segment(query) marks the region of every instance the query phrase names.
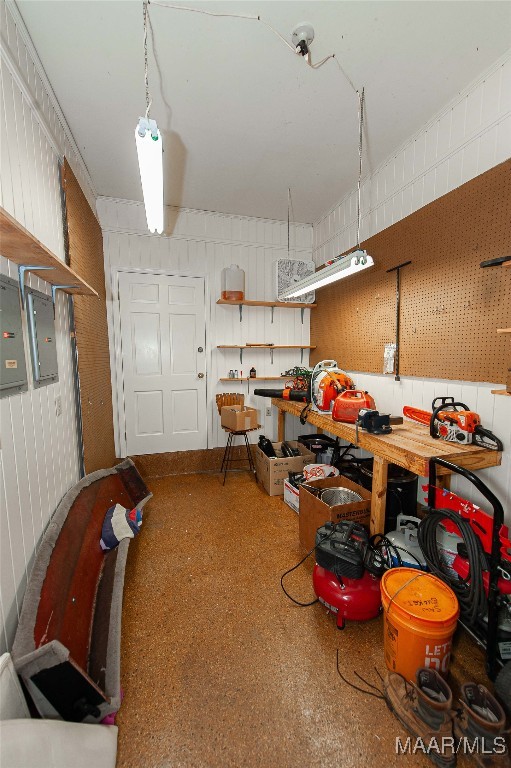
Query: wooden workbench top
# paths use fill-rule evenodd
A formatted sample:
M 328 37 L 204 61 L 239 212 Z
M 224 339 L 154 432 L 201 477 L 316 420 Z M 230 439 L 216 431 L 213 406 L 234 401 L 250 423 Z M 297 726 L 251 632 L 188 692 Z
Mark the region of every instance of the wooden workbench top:
M 439 457 L 470 470 L 475 470 L 500 465 L 502 453 L 472 445 L 464 446 L 432 438 L 427 427 L 405 419 L 403 425 L 394 425 L 389 435 L 375 435 L 359 429 L 357 442 L 355 425 L 339 422 L 334 422 L 329 414 L 323 414 L 310 410 L 306 421 L 325 431 L 335 435 L 387 461 L 403 467 L 418 475 L 427 477 L 429 472 L 429 460 L 434 457 Z M 281 399 L 273 398 L 271 403 L 283 412 L 299 417 L 304 407 L 302 403 L 286 401 Z M 437 474 L 445 474 L 446 470 L 437 466 Z

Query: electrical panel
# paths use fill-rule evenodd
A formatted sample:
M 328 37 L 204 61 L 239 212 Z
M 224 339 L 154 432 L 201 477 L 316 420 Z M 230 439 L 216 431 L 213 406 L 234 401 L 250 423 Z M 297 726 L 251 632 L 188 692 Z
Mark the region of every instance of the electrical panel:
M 58 381 L 58 370 L 54 311 L 51 297 L 30 289 L 27 293 L 27 314 L 34 382 L 34 387 L 40 387 Z
M 20 303 L 18 282 L 6 276 L 0 276 L 0 398 L 26 391 L 28 387 Z

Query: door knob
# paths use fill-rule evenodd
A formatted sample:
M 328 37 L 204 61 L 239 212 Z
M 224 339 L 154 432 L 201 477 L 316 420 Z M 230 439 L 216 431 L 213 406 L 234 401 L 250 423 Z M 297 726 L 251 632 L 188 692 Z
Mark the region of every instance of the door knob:
M 198 378 L 200 379 L 204 378 L 204 373 L 198 373 Z
M 201 353 L 204 351 L 203 348 L 204 347 L 198 347 L 198 352 Z

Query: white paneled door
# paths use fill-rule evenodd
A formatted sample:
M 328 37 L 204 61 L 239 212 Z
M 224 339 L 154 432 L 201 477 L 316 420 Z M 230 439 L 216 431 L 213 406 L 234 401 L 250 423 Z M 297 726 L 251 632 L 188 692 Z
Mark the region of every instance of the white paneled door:
M 125 419 L 127 455 L 148 454 L 207 448 L 205 322 L 205 293 L 204 278 L 171 276 L 159 274 L 143 274 L 123 272 L 119 274 L 119 291 Z

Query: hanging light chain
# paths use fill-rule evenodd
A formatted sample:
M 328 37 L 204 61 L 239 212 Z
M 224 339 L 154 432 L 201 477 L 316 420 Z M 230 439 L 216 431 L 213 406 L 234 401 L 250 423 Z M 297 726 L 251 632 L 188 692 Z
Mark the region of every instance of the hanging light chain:
M 145 84 L 146 106 L 146 110 L 145 117 L 148 118 L 152 101 L 149 90 L 148 71 L 148 46 L 147 42 L 148 14 L 148 10 L 149 0 L 144 0 L 143 5 L 143 15 L 144 37 L 144 72 Z
M 363 138 L 364 116 L 364 102 L 365 100 L 364 87 L 361 92 L 358 92 L 359 102 L 359 143 L 358 147 L 359 155 L 359 169 L 357 189 L 357 248 L 360 248 L 361 216 L 361 186 L 362 172 L 363 150 Z

